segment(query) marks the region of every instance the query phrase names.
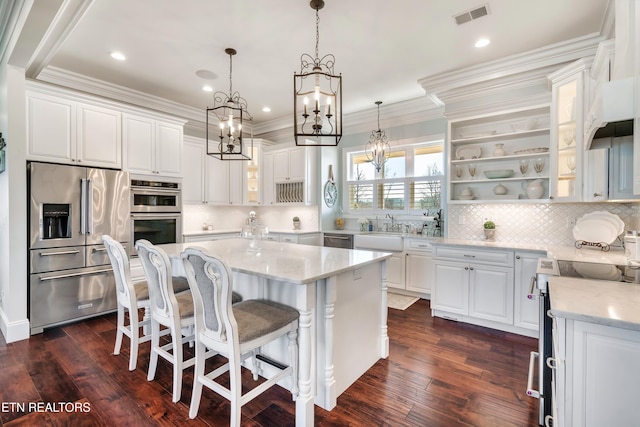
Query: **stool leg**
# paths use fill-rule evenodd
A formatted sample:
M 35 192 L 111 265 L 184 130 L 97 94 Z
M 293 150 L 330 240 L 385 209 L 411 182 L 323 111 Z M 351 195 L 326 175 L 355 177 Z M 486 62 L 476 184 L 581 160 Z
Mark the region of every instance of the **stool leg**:
M 137 308 L 133 309 L 129 309 L 129 313 L 130 339 L 130 355 L 129 370 L 131 371 L 136 369 L 138 355 L 139 339 L 139 324 L 138 313 Z
M 159 344 L 160 326 L 158 322 L 152 318 L 151 321 L 151 349 L 149 367 L 147 379 L 150 381 L 154 379 L 156 371 L 158 359 L 159 353 L 158 355 Z
M 117 313 L 117 328 L 115 345 L 114 350 L 114 355 L 119 355 L 121 347 L 123 337 L 124 319 L 124 307 L 120 304 L 118 304 Z
M 194 374 L 193 385 L 189 416 L 192 419 L 196 417 L 198 412 L 201 398 L 203 385 L 200 379 L 205 374 L 206 348 L 203 344 L 197 341 L 196 344 L 196 358 L 194 368 Z

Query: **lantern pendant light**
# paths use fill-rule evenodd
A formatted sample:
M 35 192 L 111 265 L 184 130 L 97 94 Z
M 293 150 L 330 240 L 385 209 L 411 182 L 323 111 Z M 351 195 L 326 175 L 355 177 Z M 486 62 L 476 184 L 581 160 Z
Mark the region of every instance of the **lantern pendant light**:
M 294 73 L 294 129 L 296 146 L 337 146 L 342 136 L 342 75 L 335 75 L 334 69 L 335 59 L 334 54 L 328 54 L 320 58 L 318 53 L 319 37 L 319 15 L 318 11 L 324 7 L 324 0 L 311 0 L 310 5 L 316 12 L 316 36 L 315 57 L 304 53 L 301 57 L 301 66 L 299 75 Z
M 238 52 L 232 48 L 228 48 L 224 51 L 229 55 L 229 94 L 219 91 L 214 94 L 214 108 L 206 108 L 206 132 L 207 154 L 222 160 L 251 160 L 253 152 L 253 138 L 251 126 L 247 132 L 247 122 L 251 121 L 252 117 L 247 110 L 247 101 L 240 96 L 239 92 L 232 92 L 232 57 Z

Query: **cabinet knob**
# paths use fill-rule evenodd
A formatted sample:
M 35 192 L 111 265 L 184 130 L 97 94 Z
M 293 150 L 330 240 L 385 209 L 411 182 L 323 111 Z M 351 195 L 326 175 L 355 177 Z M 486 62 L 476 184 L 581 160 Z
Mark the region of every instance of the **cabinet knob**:
M 522 258 L 518 255 L 517 254 L 515 258 L 518 259 Z
M 593 195 L 594 199 L 596 197 L 602 197 L 602 194 L 600 193 L 594 193 Z
M 465 266 L 465 270 L 469 270 L 469 269 L 468 265 L 466 268 Z
M 550 200 L 554 199 L 554 196 L 549 196 L 549 198 Z
M 470 267 L 469 270 L 474 270 L 474 268 L 472 267 Z

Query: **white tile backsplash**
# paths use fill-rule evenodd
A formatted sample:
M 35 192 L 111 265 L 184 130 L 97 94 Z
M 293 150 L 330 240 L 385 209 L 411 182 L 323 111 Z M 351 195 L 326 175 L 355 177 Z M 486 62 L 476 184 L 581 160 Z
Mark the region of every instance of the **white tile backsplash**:
M 496 241 L 538 244 L 565 245 L 570 246 L 575 243 L 572 233 L 573 225 L 576 219 L 587 213 L 597 211 L 606 211 L 619 216 L 625 224 L 625 230 L 635 230 L 640 228 L 640 203 L 588 203 L 526 204 L 471 204 L 449 205 L 446 226 L 448 233 L 448 237 L 476 240 L 484 240 L 483 225 L 485 220 L 490 219 L 496 223 Z M 617 242 L 611 246 L 618 246 L 621 242 Z
M 292 219 L 295 215 L 301 219 L 301 230 L 318 231 L 318 214 L 316 206 L 259 207 L 245 206 L 219 206 L 183 205 L 183 233 L 189 233 L 201 231 L 204 224 L 211 224 L 215 230 L 239 229 L 246 224 L 250 211 L 255 211 L 260 222 L 275 230 L 286 230 L 293 229 Z

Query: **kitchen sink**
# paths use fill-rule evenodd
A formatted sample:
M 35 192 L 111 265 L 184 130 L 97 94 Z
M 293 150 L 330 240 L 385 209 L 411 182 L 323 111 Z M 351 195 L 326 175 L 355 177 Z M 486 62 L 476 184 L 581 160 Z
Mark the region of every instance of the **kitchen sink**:
M 404 249 L 404 244 L 402 234 L 386 233 L 380 233 L 358 234 L 354 235 L 354 249 L 366 249 L 386 251 L 400 252 Z

